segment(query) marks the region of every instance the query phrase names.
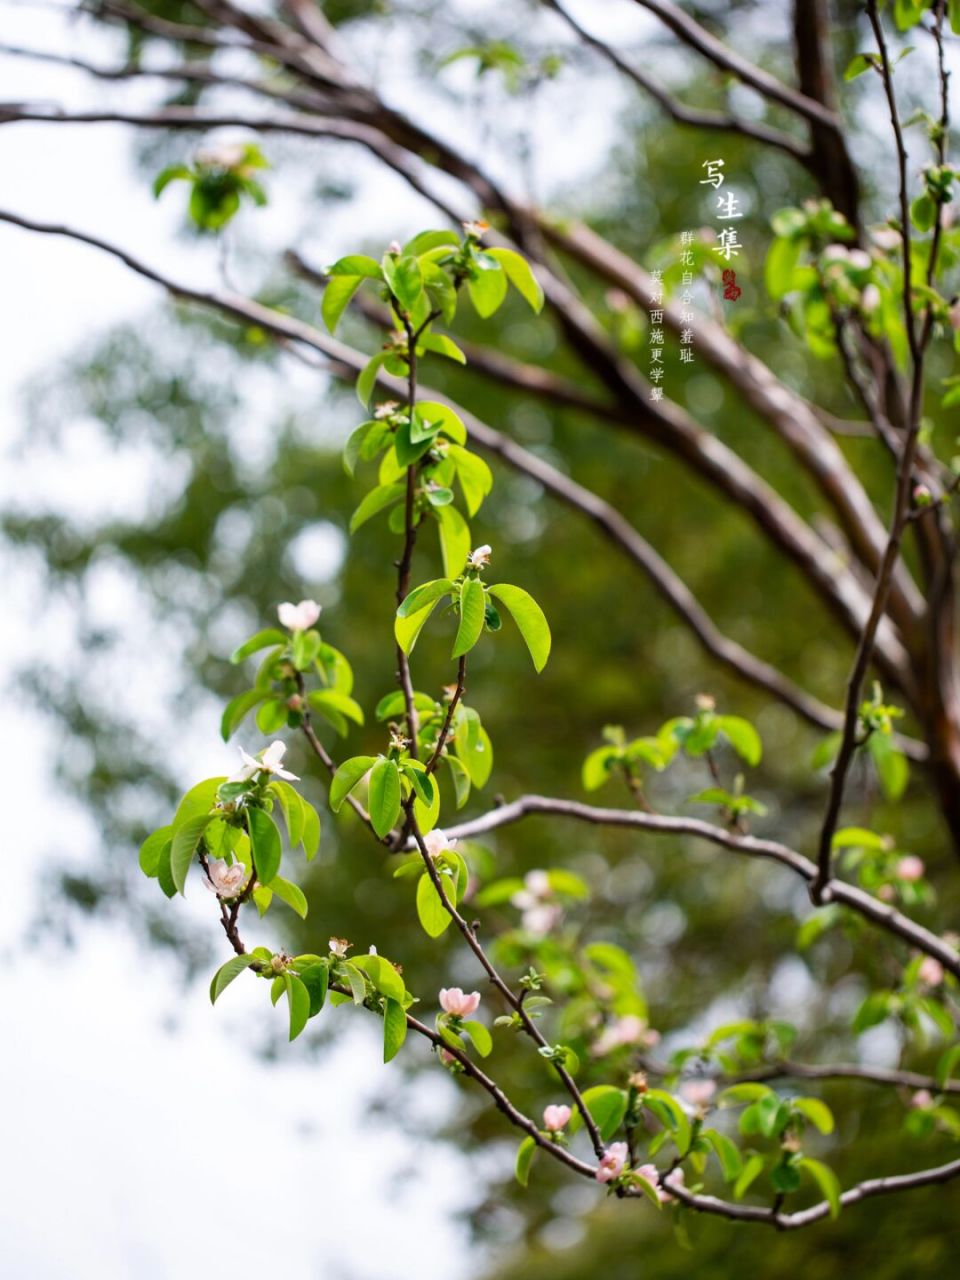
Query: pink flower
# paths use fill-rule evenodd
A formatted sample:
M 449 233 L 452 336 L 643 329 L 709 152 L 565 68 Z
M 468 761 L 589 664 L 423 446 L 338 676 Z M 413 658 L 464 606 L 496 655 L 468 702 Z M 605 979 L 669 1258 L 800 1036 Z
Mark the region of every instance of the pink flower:
M 899 860 L 896 866 L 895 874 L 899 879 L 910 882 L 919 881 L 925 874 L 925 865 L 922 859 L 915 855 L 907 855 Z
M 922 1089 L 915 1092 L 912 1096 L 910 1105 L 914 1108 L 919 1109 L 926 1109 L 932 1106 L 934 1101 L 933 1097 L 929 1090 Z
M 665 1188 L 670 1187 L 676 1188 L 684 1186 L 684 1173 L 682 1168 L 677 1168 L 667 1175 L 664 1180 L 664 1187 L 659 1190 L 659 1194 L 661 1203 L 671 1203 L 674 1199 Z
M 688 1080 L 682 1087 L 682 1095 L 689 1104 L 695 1107 L 707 1107 L 716 1092 L 717 1087 L 715 1081 L 711 1079 Z
M 608 1183 L 620 1177 L 627 1163 L 629 1155 L 627 1144 L 623 1142 L 618 1142 L 612 1144 L 606 1149 L 595 1173 L 596 1180 L 601 1183 Z
M 611 1025 L 607 1026 L 591 1047 L 591 1051 L 594 1056 L 602 1056 L 618 1048 L 629 1045 L 640 1044 L 647 1046 L 657 1043 L 659 1036 L 657 1032 L 649 1030 L 645 1020 L 636 1015 L 624 1015 Z
M 205 886 L 219 897 L 225 899 L 231 899 L 239 895 L 244 886 L 249 874 L 248 870 L 240 861 L 229 865 L 223 860 L 213 859 L 208 862 L 208 872 L 204 882 Z
M 445 1066 L 449 1066 L 458 1062 L 458 1059 L 448 1050 L 444 1048 L 440 1048 L 438 1052 L 440 1060 Z
M 304 600 L 295 605 L 289 602 L 282 603 L 278 607 L 278 617 L 282 625 L 295 632 L 304 631 L 312 627 L 319 617 L 322 608 L 313 600 Z
M 488 544 L 483 544 L 469 553 L 467 560 L 468 566 L 472 568 L 482 568 L 489 564 L 492 553 L 492 547 Z
M 572 1114 L 571 1107 L 566 1105 L 548 1105 L 543 1111 L 543 1120 L 545 1128 L 550 1132 L 560 1132 L 565 1128 Z
M 454 849 L 458 842 L 456 838 L 448 838 L 442 829 L 436 828 L 423 836 L 423 842 L 430 857 L 435 858 L 445 851 Z
M 930 987 L 940 986 L 944 979 L 944 968 L 934 957 L 925 957 L 920 966 L 917 974 L 919 981 Z
M 481 997 L 479 991 L 466 994 L 459 988 L 441 989 L 439 996 L 439 1002 L 443 1010 L 452 1016 L 465 1017 L 475 1012 L 479 1005 Z
M 656 1166 L 650 1162 L 637 1168 L 635 1172 L 639 1175 L 657 1191 L 658 1197 L 662 1200 L 662 1194 L 659 1188 L 659 1172 Z

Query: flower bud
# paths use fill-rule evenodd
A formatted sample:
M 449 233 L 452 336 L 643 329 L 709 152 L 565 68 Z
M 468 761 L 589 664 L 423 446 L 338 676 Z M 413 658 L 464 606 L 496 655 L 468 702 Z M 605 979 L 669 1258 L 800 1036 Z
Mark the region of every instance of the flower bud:
M 915 882 L 923 878 L 925 871 L 925 865 L 922 859 L 915 855 L 908 855 L 897 861 L 895 874 L 899 879 L 909 882 Z
M 548 1105 L 543 1111 L 543 1123 L 547 1131 L 554 1133 L 562 1131 L 570 1120 L 572 1114 L 571 1107 L 567 1105 Z

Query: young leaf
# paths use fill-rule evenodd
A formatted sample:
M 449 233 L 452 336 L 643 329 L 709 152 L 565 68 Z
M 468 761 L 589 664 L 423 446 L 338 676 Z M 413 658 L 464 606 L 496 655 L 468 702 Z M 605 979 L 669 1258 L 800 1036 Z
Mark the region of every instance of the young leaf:
M 363 277 L 356 275 L 337 275 L 330 278 L 324 290 L 321 305 L 321 312 L 323 320 L 331 334 L 335 332 L 343 313 L 363 281 Z
M 151 878 L 157 877 L 160 858 L 166 846 L 171 842 L 173 834 L 173 826 L 163 826 L 147 837 L 141 846 L 139 854 L 139 864 L 143 873 Z
M 321 830 L 319 816 L 313 805 L 303 800 L 303 822 L 302 843 L 307 862 L 314 858 L 319 850 L 321 838 Z
M 471 650 L 477 642 L 483 630 L 484 618 L 485 595 L 483 586 L 477 578 L 468 578 L 463 581 L 460 596 L 460 621 L 452 653 L 452 657 L 459 657 Z
M 379 281 L 383 281 L 383 272 L 381 266 L 373 258 L 366 255 L 356 254 L 345 256 L 333 264 L 326 273 L 330 277 L 352 277 L 369 278 Z
M 376 384 L 378 373 L 389 356 L 386 352 L 381 351 L 372 357 L 365 366 L 358 377 L 356 385 L 356 393 L 361 404 L 366 408 L 368 407 Z
M 496 270 L 490 269 L 478 271 L 475 276 L 467 281 L 468 292 L 478 315 L 485 320 L 496 312 L 504 300 L 507 289 L 507 276 L 498 266 Z
M 740 717 L 727 715 L 716 716 L 716 727 L 722 732 L 738 755 L 751 767 L 758 765 L 762 756 L 762 744 L 759 734 L 750 722 Z
M 378 836 L 383 838 L 390 832 L 399 817 L 401 804 L 401 792 L 399 772 L 395 761 L 381 757 L 371 770 L 369 793 L 369 810 L 372 824 Z
M 377 757 L 365 756 L 357 756 L 342 762 L 337 768 L 330 786 L 329 797 L 330 806 L 333 812 L 338 812 L 346 797 L 373 766 L 376 762 Z
M 310 1017 L 315 1016 L 322 1008 L 325 1001 L 329 979 L 329 966 L 326 959 L 318 959 L 316 963 L 308 964 L 300 970 L 300 977 L 307 989 L 310 996 Z M 297 958 L 302 961 L 302 957 Z
M 734 1185 L 733 1193 L 736 1200 L 741 1200 L 751 1185 L 763 1170 L 764 1166 L 764 1158 L 758 1154 L 754 1154 L 747 1159 Z
M 413 650 L 420 633 L 423 627 L 431 615 L 440 597 L 418 612 L 405 617 L 396 616 L 394 630 L 396 640 L 403 652 L 409 655 Z
M 267 695 L 263 690 L 252 689 L 244 692 L 231 699 L 224 710 L 221 722 L 221 736 L 226 742 L 250 710 L 264 700 Z
M 485 1025 L 477 1021 L 470 1020 L 463 1023 L 463 1030 L 468 1033 L 478 1053 L 485 1058 L 492 1052 L 493 1044 L 491 1033 Z
M 256 877 L 262 886 L 267 887 L 279 871 L 282 855 L 282 845 L 279 832 L 271 817 L 265 810 L 258 808 L 249 808 L 246 816 Z
M 793 1108 L 813 1124 L 823 1134 L 829 1134 L 833 1132 L 834 1126 L 834 1118 L 830 1109 L 821 1099 L 811 1098 L 795 1098 L 792 1103 Z
M 466 443 L 467 437 L 466 428 L 457 413 L 447 405 L 441 402 L 433 401 L 418 401 L 414 410 L 414 417 L 420 422 L 431 425 L 439 423 L 439 430 L 457 444 L 462 445 Z
M 582 1096 L 588 1110 L 605 1142 L 609 1141 L 618 1130 L 625 1116 L 628 1102 L 627 1095 L 623 1090 L 610 1085 L 599 1085 L 585 1091 Z M 569 1131 L 573 1133 L 579 1130 L 582 1125 L 582 1117 L 579 1111 L 575 1110 L 569 1124 Z
M 513 618 L 527 646 L 537 672 L 541 672 L 548 659 L 551 647 L 551 633 L 543 611 L 533 598 L 523 589 L 507 584 L 495 584 L 489 588 L 490 594 L 501 601 Z
M 418 883 L 416 895 L 416 904 L 419 921 L 429 937 L 434 938 L 441 936 L 452 922 L 452 917 L 445 907 L 429 875 L 425 871 Z M 445 884 L 444 889 L 449 899 L 452 893 L 452 885 Z
M 306 897 L 300 887 L 278 875 L 274 875 L 270 883 L 270 888 L 274 894 L 294 910 L 303 919 L 307 918 L 308 906 Z
M 231 982 L 257 959 L 254 955 L 248 953 L 234 956 L 218 969 L 211 982 L 210 989 L 210 998 L 212 1005 Z
M 406 1014 L 401 1004 L 392 999 L 387 999 L 385 1003 L 384 1020 L 384 1063 L 390 1062 L 405 1041 L 407 1030 Z
M 385 958 L 375 954 L 356 956 L 351 963 L 368 977 L 376 990 L 386 997 L 403 1004 L 407 997 L 405 986 L 399 971 Z
M 536 279 L 527 261 L 518 253 L 509 249 L 493 247 L 485 251 L 499 262 L 509 281 L 521 295 L 535 313 L 540 313 L 544 303 L 544 296 L 542 288 Z
M 405 495 L 405 487 L 403 483 L 398 482 L 390 485 L 380 485 L 367 493 L 352 515 L 350 520 L 349 529 L 351 535 L 371 518 L 401 500 Z
M 470 530 L 464 518 L 455 506 L 448 505 L 433 510 L 439 526 L 441 550 L 445 574 L 451 578 L 459 575 L 463 569 L 471 548 Z
M 291 848 L 296 848 L 301 842 L 303 834 L 304 820 L 304 804 L 299 793 L 288 783 L 278 779 L 270 785 L 270 791 L 277 796 L 283 813 Z
M 527 1136 L 520 1144 L 517 1153 L 515 1167 L 515 1178 L 525 1188 L 528 1184 L 529 1174 L 532 1163 L 537 1151 L 537 1144 L 532 1136 Z
M 293 1041 L 302 1031 L 305 1026 L 310 1015 L 310 1009 L 311 1003 L 309 991 L 300 978 L 289 972 L 285 972 L 283 976 L 289 1005 L 289 1040 Z
M 401 618 L 408 618 L 424 609 L 427 605 L 435 603 L 454 590 L 454 584 L 450 579 L 444 578 L 427 582 L 413 589 L 405 598 L 397 610 L 397 616 Z
M 188 819 L 177 829 L 173 837 L 170 853 L 170 872 L 173 883 L 177 891 L 184 895 L 187 874 L 196 854 L 198 844 L 206 827 L 212 819 L 211 814 Z
M 828 1166 L 819 1161 L 804 1157 L 799 1162 L 799 1167 L 805 1171 L 816 1183 L 830 1206 L 830 1217 L 836 1219 L 839 1215 L 841 1208 L 841 1187 L 836 1175 Z
M 404 769 L 405 775 L 409 780 L 417 796 L 423 805 L 429 810 L 433 806 L 435 789 L 433 779 L 421 768 L 408 767 Z

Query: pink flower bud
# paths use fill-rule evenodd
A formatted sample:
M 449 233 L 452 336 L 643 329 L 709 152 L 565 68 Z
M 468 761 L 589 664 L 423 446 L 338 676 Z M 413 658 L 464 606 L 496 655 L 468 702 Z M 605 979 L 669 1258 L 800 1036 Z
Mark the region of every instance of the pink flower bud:
M 912 1096 L 910 1105 L 916 1109 L 927 1109 L 933 1105 L 933 1097 L 929 1090 L 922 1089 L 915 1092 Z
M 481 998 L 480 993 L 476 991 L 466 995 L 460 988 L 441 989 L 439 996 L 439 1002 L 443 1010 L 450 1015 L 458 1017 L 466 1017 L 475 1012 L 479 1005 Z
M 944 981 L 944 968 L 934 957 L 925 957 L 918 969 L 918 978 L 921 983 L 931 987 L 939 986 Z
M 913 490 L 913 498 L 918 506 L 928 506 L 932 499 L 932 492 L 926 484 L 917 484 Z
M 925 865 L 922 859 L 915 855 L 908 855 L 898 860 L 895 873 L 898 879 L 910 882 L 914 882 L 923 878 L 925 871 Z
M 435 828 L 423 837 L 423 842 L 430 857 L 435 858 L 445 851 L 455 849 L 458 842 L 456 838 L 448 838 L 442 829 Z
M 304 600 L 295 605 L 289 602 L 284 602 L 278 606 L 278 617 L 282 625 L 295 632 L 307 630 L 314 625 L 320 614 L 321 608 L 314 600 Z
M 550 1132 L 560 1132 L 565 1128 L 572 1114 L 571 1107 L 566 1105 L 549 1105 L 544 1109 L 543 1116 L 544 1127 Z
M 658 1193 L 662 1204 L 671 1203 L 674 1198 L 665 1188 L 670 1187 L 676 1188 L 685 1186 L 684 1172 L 682 1168 L 677 1168 L 667 1175 L 664 1181 L 664 1185 Z
M 618 1142 L 612 1144 L 606 1149 L 595 1173 L 596 1180 L 601 1183 L 608 1183 L 620 1177 L 627 1163 L 629 1156 L 627 1144 L 623 1142 Z

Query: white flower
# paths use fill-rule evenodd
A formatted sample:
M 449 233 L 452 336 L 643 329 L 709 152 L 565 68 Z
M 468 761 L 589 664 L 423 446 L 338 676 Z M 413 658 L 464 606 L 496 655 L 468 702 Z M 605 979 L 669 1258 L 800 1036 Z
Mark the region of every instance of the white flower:
M 890 251 L 898 249 L 901 243 L 901 236 L 900 232 L 890 227 L 885 226 L 872 229 L 870 233 L 872 239 L 879 248 Z
M 402 246 L 397 239 L 392 240 L 388 246 L 387 253 L 392 256 L 399 256 L 402 252 Z
M 431 858 L 436 858 L 445 851 L 453 850 L 458 843 L 457 838 L 448 838 L 442 829 L 435 828 L 423 837 L 423 842 Z
M 380 403 L 374 408 L 374 418 L 378 420 L 383 420 L 392 416 L 400 407 L 399 402 L 391 400 Z
M 857 269 L 862 270 L 868 269 L 871 265 L 871 260 L 869 256 L 865 251 L 858 249 L 854 249 L 849 251 L 848 259 L 851 265 Z
M 241 747 L 239 751 L 244 766 L 228 780 L 232 782 L 245 781 L 259 772 L 269 773 L 281 779 L 296 781 L 300 778 L 280 766 L 287 746 L 281 740 L 276 740 L 260 753 L 259 758 L 252 756 Z
M 482 219 L 466 221 L 462 224 L 467 235 L 474 238 L 479 239 L 489 230 L 489 223 Z
M 297 605 L 287 602 L 280 604 L 277 611 L 281 624 L 294 632 L 307 630 L 314 625 L 320 615 L 321 607 L 314 600 L 303 600 Z
M 344 958 L 352 945 L 348 940 L 336 937 L 331 937 L 328 942 L 328 946 L 331 953 L 340 958 Z
M 717 1087 L 715 1081 L 711 1079 L 694 1079 L 684 1083 L 681 1088 L 682 1095 L 685 1101 L 693 1107 L 698 1108 L 706 1107 L 710 1103 L 716 1092 Z
M 530 908 L 524 911 L 521 918 L 522 927 L 530 934 L 535 937 L 540 938 L 547 936 L 559 923 L 563 915 L 562 908 L 556 904 L 542 904 Z
M 197 164 L 203 167 L 215 168 L 230 170 L 240 167 L 246 159 L 246 147 L 242 144 L 214 144 L 198 149 L 195 156 Z
M 861 307 L 864 313 L 869 314 L 875 311 L 881 304 L 882 298 L 879 288 L 874 284 L 868 284 L 863 290 L 861 298 Z
M 249 874 L 247 868 L 239 862 L 229 865 L 224 861 L 216 859 L 211 859 L 208 864 L 207 876 L 204 881 L 205 886 L 219 897 L 223 899 L 232 899 L 241 893 Z
M 551 888 L 549 874 L 545 870 L 535 869 L 528 872 L 524 878 L 524 883 L 529 892 L 538 898 L 545 898 L 550 896 Z
M 468 565 L 472 568 L 480 568 L 484 567 L 489 563 L 492 552 L 492 547 L 488 544 L 484 544 L 471 552 L 467 560 Z

